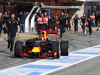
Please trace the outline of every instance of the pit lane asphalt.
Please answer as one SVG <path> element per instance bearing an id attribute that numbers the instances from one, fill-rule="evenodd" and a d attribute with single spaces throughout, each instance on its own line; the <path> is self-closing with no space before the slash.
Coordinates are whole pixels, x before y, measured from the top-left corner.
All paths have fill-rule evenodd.
<path id="1" fill-rule="evenodd" d="M 95 46 L 96 45 L 100 45 L 100 32 L 92 32 L 94 33 L 90 36 L 88 35 L 84 36 L 82 33 L 70 34 L 63 34 L 63 36 L 62 40 L 69 40 L 69 46 L 70 52 L 82 49 L 89 47 Z M 48 75 L 91 75 L 93 74 L 91 73 L 96 73 L 92 75 L 97 75 L 99 74 L 100 75 L 100 73 L 99 71 L 98 71 L 100 67 L 100 60 L 98 60 L 100 57 L 99 57 L 92 59 L 88 61 L 75 65 L 59 71 L 60 72 L 55 72 L 51 74 Z M 41 59 L 40 58 L 32 59 L 33 58 L 28 59 L 30 58 L 14 58 L 13 53 L 10 53 L 9 49 L 7 47 L 7 43 L 5 40 L 4 42 L 0 42 L 0 70 L 16 66 L 24 64 L 31 62 L 33 62 Z M 54 35 L 50 35 L 50 36 L 54 41 L 56 38 L 56 36 Z"/>
<path id="2" fill-rule="evenodd" d="M 100 57 L 100 56 L 98 57 L 97 57 L 93 59 L 91 59 L 89 60 L 75 65 L 62 69 L 49 74 L 47 75 L 100 75 L 100 59 L 99 61 Z M 70 44 L 69 42 L 69 46 L 70 52 L 86 48 L 91 47 L 96 45 L 100 45 L 100 32 L 93 32 L 93 33 L 90 37 L 89 35 L 85 36 L 82 34 L 81 33 L 68 35 L 63 35 L 63 39 L 66 40 L 66 39 L 69 40 Z"/>

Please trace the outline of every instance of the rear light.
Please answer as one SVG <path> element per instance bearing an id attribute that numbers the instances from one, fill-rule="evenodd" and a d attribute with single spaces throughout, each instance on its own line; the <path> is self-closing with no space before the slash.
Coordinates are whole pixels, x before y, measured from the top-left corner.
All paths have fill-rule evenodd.
<path id="1" fill-rule="evenodd" d="M 44 56 L 46 56 L 46 53 L 44 53 Z"/>
<path id="2" fill-rule="evenodd" d="M 54 52 L 54 57 L 56 57 L 57 56 L 57 52 Z"/>
<path id="3" fill-rule="evenodd" d="M 56 41 L 59 41 L 59 35 L 57 33 L 56 37 Z"/>

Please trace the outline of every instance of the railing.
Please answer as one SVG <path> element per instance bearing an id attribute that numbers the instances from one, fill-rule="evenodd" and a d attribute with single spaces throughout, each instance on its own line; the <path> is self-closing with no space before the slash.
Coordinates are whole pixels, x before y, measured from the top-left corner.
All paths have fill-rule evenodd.
<path id="1" fill-rule="evenodd" d="M 31 15 L 36 7 L 37 8 L 39 7 L 37 6 L 33 6 L 33 7 L 31 11 L 28 15 L 25 20 L 25 32 L 29 32 L 30 31 L 29 27 L 30 29 L 29 17 L 30 19 Z"/>
<path id="2" fill-rule="evenodd" d="M 32 16 L 31 23 L 31 32 L 36 32 L 36 24 L 35 26 L 36 22 L 35 24 L 35 18 L 37 14 L 40 9 L 40 7 L 38 7 L 35 14 Z"/>

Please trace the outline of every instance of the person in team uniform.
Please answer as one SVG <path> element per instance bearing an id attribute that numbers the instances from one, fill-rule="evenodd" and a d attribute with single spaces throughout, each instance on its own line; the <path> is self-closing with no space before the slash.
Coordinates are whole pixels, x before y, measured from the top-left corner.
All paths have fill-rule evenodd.
<path id="1" fill-rule="evenodd" d="M 3 26 L 3 25 L 5 21 L 2 17 L 2 13 L 0 13 L 0 36 L 1 38 L 1 34 Z"/>
<path id="2" fill-rule="evenodd" d="M 8 11 L 4 13 L 6 14 L 3 15 L 3 17 L 5 21 L 4 25 L 3 26 L 3 30 L 5 34 L 8 33 L 9 36 L 9 33 L 7 32 L 10 32 L 6 29 L 10 29 L 9 28 L 7 24 L 7 21 L 11 18 L 10 11 Z"/>
<path id="3" fill-rule="evenodd" d="M 48 30 L 49 28 L 49 24 L 48 26 L 49 19 L 46 12 L 44 12 L 43 21 L 43 28 L 44 30 Z"/>
<path id="4" fill-rule="evenodd" d="M 16 36 L 16 32 L 18 28 L 19 31 L 19 27 L 18 22 L 15 18 L 15 14 L 12 14 L 11 17 L 12 18 L 7 21 L 7 24 L 9 28 L 8 29 L 9 33 L 8 40 L 8 46 L 6 47 L 10 48 L 10 52 L 14 51 L 13 50 L 14 41 Z"/>
<path id="5" fill-rule="evenodd" d="M 97 18 L 97 30 L 99 33 L 100 29 L 100 15 L 98 15 Z"/>
<path id="6" fill-rule="evenodd" d="M 68 30 L 69 28 L 69 31 L 71 31 L 71 27 L 70 20 L 71 18 L 69 14 L 67 12 L 66 16 L 67 24 L 66 29 L 67 27 L 67 32 Z"/>
<path id="7" fill-rule="evenodd" d="M 25 23 L 26 15 L 23 13 L 25 12 L 20 12 L 19 16 L 20 26 L 20 34 L 23 30 L 23 34 L 24 32 Z"/>
<path id="8" fill-rule="evenodd" d="M 85 25 L 86 21 L 85 12 L 81 18 L 82 24 L 83 34 L 85 31 Z"/>
<path id="9" fill-rule="evenodd" d="M 66 18 L 64 14 L 64 12 L 62 12 L 60 17 L 59 18 L 60 30 L 60 35 L 61 33 L 60 38 L 62 38 L 62 33 L 66 32 L 65 31 L 66 22 Z"/>
<path id="10" fill-rule="evenodd" d="M 51 21 L 51 27 L 54 32 L 55 30 L 55 28 L 57 20 L 57 14 L 56 13 L 52 16 Z"/>
<path id="11" fill-rule="evenodd" d="M 90 14 L 90 17 L 87 19 L 88 23 L 89 31 L 89 35 L 93 34 L 92 33 L 92 30 L 93 20 Z"/>
<path id="12" fill-rule="evenodd" d="M 42 29 L 43 23 L 43 13 L 39 14 L 39 16 L 37 18 L 37 27 L 38 33 L 39 35 L 39 30 Z"/>
<path id="13" fill-rule="evenodd" d="M 74 22 L 74 31 L 76 34 L 76 30 L 78 33 L 78 21 L 79 19 L 77 14 L 76 13 L 74 20 L 73 18 Z"/>
<path id="14" fill-rule="evenodd" d="M 93 19 L 92 23 L 93 21 L 93 26 L 95 26 L 95 15 L 96 14 L 92 13 L 91 18 Z"/>

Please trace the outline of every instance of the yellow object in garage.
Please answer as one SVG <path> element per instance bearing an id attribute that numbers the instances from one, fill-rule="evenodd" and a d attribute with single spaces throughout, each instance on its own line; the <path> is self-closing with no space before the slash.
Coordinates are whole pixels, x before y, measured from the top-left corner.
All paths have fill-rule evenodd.
<path id="1" fill-rule="evenodd" d="M 33 40 L 33 38 L 29 38 L 32 40 Z"/>

